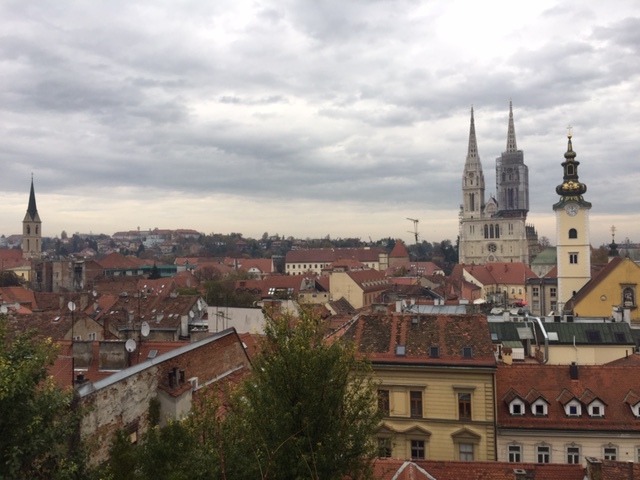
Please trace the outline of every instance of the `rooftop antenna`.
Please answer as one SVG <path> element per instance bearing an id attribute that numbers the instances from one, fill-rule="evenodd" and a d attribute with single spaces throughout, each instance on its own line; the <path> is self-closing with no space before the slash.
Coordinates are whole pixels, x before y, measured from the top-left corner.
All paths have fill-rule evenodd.
<path id="1" fill-rule="evenodd" d="M 408 231 L 408 233 L 412 233 L 414 235 L 416 246 L 418 243 L 418 236 L 419 238 L 418 225 L 419 219 L 415 219 L 407 217 L 407 220 L 413 222 L 414 227 L 413 231 Z"/>
<path id="2" fill-rule="evenodd" d="M 73 349 L 74 341 L 74 312 L 76 309 L 76 305 L 73 301 L 69 301 L 67 306 L 71 314 L 71 373 L 71 384 L 73 388 L 75 377 L 75 361 Z"/>

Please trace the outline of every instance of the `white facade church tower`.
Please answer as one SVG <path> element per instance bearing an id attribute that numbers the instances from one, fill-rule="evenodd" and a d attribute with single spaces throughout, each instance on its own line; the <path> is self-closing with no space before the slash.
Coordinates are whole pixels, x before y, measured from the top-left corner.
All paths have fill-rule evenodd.
<path id="1" fill-rule="evenodd" d="M 579 162 L 575 160 L 576 154 L 572 149 L 572 137 L 569 133 L 567 151 L 564 155 L 565 160 L 562 164 L 564 174 L 562 183 L 555 188 L 561 199 L 552 207 L 556 214 L 557 273 L 558 285 L 558 305 L 559 309 L 579 290 L 591 279 L 589 212 L 592 204 L 584 200 L 583 195 L 587 190 L 587 186 L 579 181 L 578 174 L 578 168 Z"/>

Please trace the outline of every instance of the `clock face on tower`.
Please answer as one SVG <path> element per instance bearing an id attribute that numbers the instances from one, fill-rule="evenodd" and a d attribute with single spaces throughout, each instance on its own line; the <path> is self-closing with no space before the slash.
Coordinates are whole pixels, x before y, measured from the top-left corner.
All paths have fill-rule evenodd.
<path id="1" fill-rule="evenodd" d="M 578 212 L 578 205 L 574 203 L 571 203 L 567 205 L 566 204 L 565 209 L 566 211 L 569 216 L 575 216 Z"/>

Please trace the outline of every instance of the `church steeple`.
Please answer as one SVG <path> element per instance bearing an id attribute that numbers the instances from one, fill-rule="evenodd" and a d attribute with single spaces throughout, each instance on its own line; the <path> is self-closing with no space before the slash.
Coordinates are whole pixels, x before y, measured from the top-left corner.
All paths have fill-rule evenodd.
<path id="1" fill-rule="evenodd" d="M 472 106 L 471 111 L 470 127 L 468 145 L 468 150 L 462 181 L 463 198 L 462 211 L 462 216 L 466 218 L 480 218 L 485 205 L 484 197 L 485 191 L 485 182 L 481 163 L 478 151 L 475 128 L 474 115 L 474 111 Z"/>
<path id="2" fill-rule="evenodd" d="M 509 118 L 508 129 L 507 142 L 506 153 L 513 153 L 517 152 L 517 145 L 516 140 L 514 123 L 512 106 L 512 102 L 510 99 L 509 112 Z"/>
<path id="3" fill-rule="evenodd" d="M 31 183 L 30 194 L 27 211 L 27 216 L 25 217 L 25 221 L 28 219 L 32 221 L 38 217 L 38 222 L 39 220 L 36 203 L 34 187 L 33 180 L 32 176 Z"/>
<path id="4" fill-rule="evenodd" d="M 475 128 L 474 115 L 473 105 L 471 108 L 471 112 L 470 129 L 468 145 L 468 152 L 466 162 L 467 164 L 476 159 L 479 161 L 477 144 Z"/>
<path id="5" fill-rule="evenodd" d="M 578 170 L 579 163 L 576 159 L 576 154 L 572 148 L 572 136 L 569 131 L 568 136 L 568 145 L 567 150 L 564 155 L 565 161 L 561 164 L 563 168 L 563 183 L 556 187 L 556 193 L 561 196 L 560 201 L 553 207 L 560 207 L 569 202 L 576 202 L 582 206 L 587 207 L 591 207 L 590 203 L 584 200 L 583 195 L 587 190 L 587 186 L 579 181 Z"/>
<path id="6" fill-rule="evenodd" d="M 37 259 L 41 257 L 41 240 L 42 236 L 41 229 L 41 220 L 37 211 L 34 187 L 33 177 L 32 175 L 30 193 L 27 211 L 23 221 L 23 229 L 22 242 L 23 258 L 28 259 L 36 258 Z"/>

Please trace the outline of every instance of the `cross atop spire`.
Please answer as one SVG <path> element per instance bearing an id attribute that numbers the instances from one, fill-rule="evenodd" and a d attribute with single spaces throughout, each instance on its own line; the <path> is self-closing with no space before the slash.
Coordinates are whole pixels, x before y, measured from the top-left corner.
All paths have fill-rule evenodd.
<path id="1" fill-rule="evenodd" d="M 468 151 L 467 160 L 471 158 L 478 158 L 478 152 L 476 136 L 475 130 L 474 115 L 473 104 L 471 107 L 471 112 L 470 131 L 469 136 Z"/>
<path id="2" fill-rule="evenodd" d="M 510 98 L 509 115 L 508 132 L 506 153 L 512 153 L 517 152 L 517 145 L 516 140 L 514 122 L 513 117 L 512 102 Z"/>

